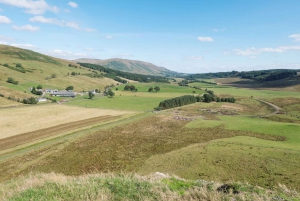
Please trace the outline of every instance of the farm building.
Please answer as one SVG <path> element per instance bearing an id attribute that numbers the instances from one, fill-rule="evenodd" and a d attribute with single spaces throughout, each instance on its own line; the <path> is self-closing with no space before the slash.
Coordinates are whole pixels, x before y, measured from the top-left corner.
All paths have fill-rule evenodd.
<path id="1" fill-rule="evenodd" d="M 44 91 L 47 93 L 55 93 L 59 91 L 56 89 L 45 89 Z"/>
<path id="2" fill-rule="evenodd" d="M 75 92 L 71 90 L 67 91 L 68 90 L 63 90 L 61 91 L 50 93 L 51 96 L 67 97 L 73 97 L 71 98 L 75 97 Z"/>
<path id="3" fill-rule="evenodd" d="M 45 102 L 49 99 L 45 98 L 38 98 L 37 101 L 40 102 Z"/>

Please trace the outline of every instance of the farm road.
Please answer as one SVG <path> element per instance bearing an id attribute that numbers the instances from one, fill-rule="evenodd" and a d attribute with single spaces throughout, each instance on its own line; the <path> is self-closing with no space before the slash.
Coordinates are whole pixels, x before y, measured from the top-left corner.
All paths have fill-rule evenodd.
<path id="1" fill-rule="evenodd" d="M 276 110 L 272 113 L 264 116 L 269 117 L 279 113 L 279 112 L 283 110 L 278 106 L 263 100 L 257 99 L 256 100 L 264 103 L 274 108 Z"/>

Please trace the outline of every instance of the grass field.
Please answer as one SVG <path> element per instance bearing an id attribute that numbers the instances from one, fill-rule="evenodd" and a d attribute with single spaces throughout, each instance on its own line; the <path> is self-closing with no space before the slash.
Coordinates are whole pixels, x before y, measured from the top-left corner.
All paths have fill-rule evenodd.
<path id="1" fill-rule="evenodd" d="M 119 172 L 136 172 L 145 175 L 158 171 L 164 173 L 178 175 L 183 178 L 197 180 L 217 180 L 223 182 L 241 181 L 273 189 L 279 182 L 293 188 L 300 189 L 299 161 L 300 157 L 300 139 L 299 135 L 300 125 L 300 92 L 284 90 L 238 88 L 230 86 L 222 86 L 203 83 L 191 83 L 190 86 L 197 86 L 204 90 L 178 86 L 175 82 L 171 84 L 133 82 L 138 92 L 123 91 L 125 85 L 119 85 L 112 88 L 115 93 L 113 99 L 97 94 L 93 99 L 89 99 L 87 94 L 73 98 L 57 98 L 57 100 L 65 99 L 69 102 L 61 104 L 44 104 L 0 109 L 0 144 L 1 148 L 0 180 L 3 181 L 33 172 L 60 173 L 67 175 L 80 175 L 88 173 Z M 7 97 L 13 95 L 24 98 L 33 96 L 27 89 L 40 83 L 46 88 L 64 89 L 67 85 L 73 85 L 76 91 L 89 90 L 96 88 L 103 90 L 104 85 L 116 84 L 116 82 L 106 79 L 96 79 L 81 75 L 91 72 L 85 69 L 67 67 L 68 63 L 63 61 L 55 62 L 32 61 L 16 58 L 4 57 L 5 61 L 11 65 L 21 63 L 27 71 L 25 77 L 22 73 L 0 66 L 4 73 L 0 75 L 0 92 Z M 198 103 L 155 113 L 150 112 L 163 100 L 184 95 L 202 95 L 206 88 L 213 91 L 220 97 L 236 97 L 236 103 Z M 275 109 L 254 99 L 256 98 L 266 100 L 284 109 L 286 113 L 265 118 L 260 118 L 271 113 Z M 20 82 L 18 86 L 6 83 L 7 76 L 11 76 Z M 16 103 L 0 97 L 0 106 L 7 106 Z M 148 92 L 149 87 L 160 86 L 160 92 Z M 72 71 L 81 72 L 80 76 L 67 76 Z M 56 78 L 44 79 L 53 72 L 57 74 Z"/>
<path id="2" fill-rule="evenodd" d="M 205 91 L 197 90 L 185 87 L 181 87 L 177 85 L 166 84 L 154 83 L 149 84 L 141 83 L 134 83 L 134 86 L 139 90 L 136 92 L 124 91 L 124 85 L 117 86 L 118 90 L 114 88 L 115 96 L 111 98 L 95 96 L 92 100 L 88 99 L 87 95 L 70 100 L 67 104 L 72 105 L 84 107 L 104 108 L 111 109 L 126 110 L 141 111 L 145 111 L 152 110 L 157 107 L 160 102 L 167 99 L 184 95 L 191 94 L 197 95 L 201 94 Z M 160 86 L 160 92 L 148 92 L 149 87 L 153 86 L 151 87 Z M 193 91 L 197 92 L 194 94 Z"/>

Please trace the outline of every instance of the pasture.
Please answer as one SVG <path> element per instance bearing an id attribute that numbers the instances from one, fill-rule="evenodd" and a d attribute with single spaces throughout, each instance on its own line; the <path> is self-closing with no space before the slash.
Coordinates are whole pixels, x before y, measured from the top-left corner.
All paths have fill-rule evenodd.
<path id="1" fill-rule="evenodd" d="M 31 172 L 54 172 L 69 175 L 79 175 L 87 173 L 104 172 L 135 172 L 146 175 L 157 171 L 195 180 L 200 179 L 224 181 L 241 181 L 269 188 L 273 188 L 278 182 L 293 188 L 300 189 L 299 164 L 300 138 L 298 134 L 300 127 L 297 117 L 300 113 L 299 102 L 300 94 L 288 91 L 257 90 L 238 88 L 228 86 L 220 88 L 206 88 L 214 91 L 216 95 L 225 97 L 232 96 L 238 99 L 236 103 L 213 102 L 209 103 L 197 103 L 156 113 L 149 113 L 163 100 L 184 95 L 202 95 L 205 91 L 187 87 L 182 87 L 175 84 L 141 83 L 129 83 L 136 86 L 137 92 L 123 91 L 124 85 L 120 85 L 112 88 L 115 93 L 113 98 L 97 95 L 92 99 L 88 99 L 88 95 L 78 96 L 61 105 L 53 104 L 1 109 L 0 126 L 5 129 L 6 137 L 19 135 L 21 129 L 13 129 L 25 120 L 27 126 L 21 125 L 22 132 L 32 132 L 41 126 L 50 127 L 73 123 L 107 115 L 115 117 L 139 113 L 143 115 L 136 118 L 131 117 L 119 125 L 119 119 L 113 123 L 95 128 L 77 138 L 62 140 L 49 146 L 42 146 L 31 151 L 2 162 L 0 168 L 0 180 L 4 180 Z M 269 106 L 254 99 L 259 98 L 273 103 L 284 109 L 286 113 L 265 118 L 261 117 L 272 113 L 274 109 Z M 160 86 L 160 92 L 148 92 L 149 87 Z M 196 83 L 198 87 L 205 89 L 206 83 Z M 46 126 L 42 122 L 48 122 Z"/>
<path id="2" fill-rule="evenodd" d="M 107 97 L 97 95 L 92 99 L 88 99 L 87 95 L 80 97 L 76 97 L 75 99 L 71 99 L 67 104 L 72 105 L 83 107 L 89 107 L 109 109 L 125 110 L 142 111 L 147 111 L 152 110 L 157 107 L 160 102 L 166 99 L 172 98 L 185 95 L 192 95 L 190 94 L 198 95 L 204 93 L 204 91 L 200 90 L 193 89 L 188 87 L 181 87 L 177 85 L 156 83 L 138 83 L 134 83 L 133 85 L 139 90 L 137 92 L 125 91 L 123 90 L 125 85 L 120 85 L 113 88 L 115 95 L 112 99 Z M 158 92 L 148 92 L 149 87 L 154 87 L 159 86 L 161 90 Z M 197 93 L 193 93 L 194 90 Z M 115 89 L 118 88 L 118 90 Z"/>

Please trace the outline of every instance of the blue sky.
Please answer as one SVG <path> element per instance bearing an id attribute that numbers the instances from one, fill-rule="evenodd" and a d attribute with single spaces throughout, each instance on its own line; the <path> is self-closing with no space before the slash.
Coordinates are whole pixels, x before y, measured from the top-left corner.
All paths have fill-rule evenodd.
<path id="1" fill-rule="evenodd" d="M 86 58 L 106 59 L 113 58 L 120 58 L 145 61 L 179 72 L 194 73 L 214 72 L 238 70 L 238 71 L 279 68 L 300 69 L 300 0 L 221 0 L 150 0 L 78 0 L 72 1 L 62 0 L 58 1 L 50 0 L 0 0 L 0 44 L 12 45 L 65 59 Z"/>

